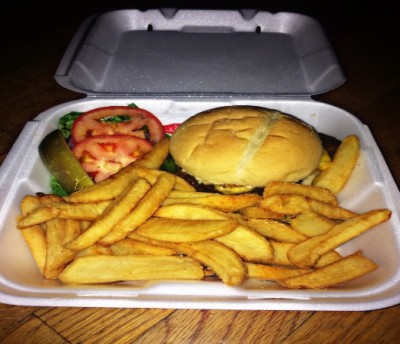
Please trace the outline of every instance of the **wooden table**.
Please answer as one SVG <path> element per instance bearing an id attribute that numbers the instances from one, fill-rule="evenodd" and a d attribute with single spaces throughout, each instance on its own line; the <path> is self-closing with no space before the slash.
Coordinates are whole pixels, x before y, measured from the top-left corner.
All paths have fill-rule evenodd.
<path id="1" fill-rule="evenodd" d="M 176 310 L 172 309 L 128 309 L 23 307 L 0 304 L 0 343 L 221 343 L 393 343 L 400 339 L 400 306 L 366 312 L 265 311 Z M 399 127 L 400 89 L 399 85 L 400 65 L 397 15 L 385 2 L 361 7 L 349 7 L 314 1 L 305 1 L 301 3 L 285 2 L 271 2 L 271 9 L 297 11 L 312 15 L 322 22 L 335 48 L 348 78 L 347 83 L 338 89 L 317 97 L 318 99 L 348 110 L 368 125 L 377 141 L 398 185 L 400 181 L 400 150 Z M 1 22 L 2 43 L 0 83 L 0 162 L 4 159 L 26 122 L 52 106 L 85 96 L 61 88 L 53 79 L 54 72 L 70 39 L 80 23 L 88 14 L 130 6 L 126 2 L 109 4 L 105 1 L 81 2 L 68 1 L 40 7 L 11 5 L 2 12 L 3 18 Z M 250 1 L 245 6 L 252 7 Z"/>

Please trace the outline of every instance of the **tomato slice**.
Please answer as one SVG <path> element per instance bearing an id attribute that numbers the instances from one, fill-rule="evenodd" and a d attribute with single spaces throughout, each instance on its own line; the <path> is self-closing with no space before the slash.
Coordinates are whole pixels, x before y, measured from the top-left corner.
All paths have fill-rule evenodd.
<path id="1" fill-rule="evenodd" d="M 176 129 L 180 126 L 180 123 L 173 123 L 165 125 L 164 124 L 164 129 L 167 134 L 173 134 Z"/>
<path id="2" fill-rule="evenodd" d="M 88 137 L 77 143 L 73 148 L 73 152 L 85 170 L 93 179 L 97 183 L 107 178 L 132 162 L 136 160 L 152 149 L 153 145 L 148 141 L 131 135 L 100 135 Z"/>
<path id="3" fill-rule="evenodd" d="M 149 141 L 154 144 L 162 140 L 165 136 L 165 131 L 162 124 L 157 117 L 148 111 L 140 108 L 125 106 L 110 106 L 91 110 L 79 116 L 75 121 L 72 127 L 71 133 L 72 143 L 74 145 L 83 140 L 89 137 L 101 135 L 112 135 L 116 134 L 136 136 Z M 117 116 L 121 121 L 113 121 Z"/>

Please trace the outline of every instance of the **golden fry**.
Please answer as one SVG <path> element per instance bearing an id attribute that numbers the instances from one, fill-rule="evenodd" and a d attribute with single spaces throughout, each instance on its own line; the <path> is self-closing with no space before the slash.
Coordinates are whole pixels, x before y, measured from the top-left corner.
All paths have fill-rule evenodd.
<path id="1" fill-rule="evenodd" d="M 290 262 L 287 256 L 287 253 L 297 244 L 291 243 L 280 242 L 271 240 L 270 239 L 270 243 L 273 249 L 273 260 L 269 263 L 273 265 L 284 266 L 290 266 L 295 267 L 295 265 Z"/>
<path id="2" fill-rule="evenodd" d="M 133 166 L 131 168 L 139 167 L 156 170 L 159 169 L 167 157 L 169 153 L 169 140 L 170 139 L 166 138 L 156 144 L 149 152 L 139 159 L 133 162 Z M 129 168 L 122 173 L 131 173 Z"/>
<path id="3" fill-rule="evenodd" d="M 154 184 L 161 173 L 165 173 L 164 172 L 159 170 L 147 168 L 139 167 L 137 167 L 136 170 L 139 176 L 146 179 L 149 183 Z M 174 190 L 181 191 L 190 192 L 194 192 L 195 188 L 189 184 L 186 180 L 177 175 L 175 175 L 176 181 L 174 186 Z"/>
<path id="4" fill-rule="evenodd" d="M 324 188 L 308 185 L 304 185 L 296 183 L 285 182 L 279 181 L 272 181 L 264 188 L 263 195 L 264 198 L 272 195 L 281 194 L 292 194 L 299 195 L 322 202 L 328 203 L 336 206 L 338 203 L 336 196 L 329 190 Z"/>
<path id="5" fill-rule="evenodd" d="M 66 284 L 85 284 L 108 283 L 122 281 L 151 280 L 171 280 L 178 279 L 199 280 L 204 278 L 203 266 L 192 259 L 187 257 L 169 256 L 146 256 L 142 255 L 124 256 L 111 256 L 102 255 L 98 256 L 91 256 L 79 257 L 72 263 L 66 267 L 59 277 L 60 281 Z"/>
<path id="6" fill-rule="evenodd" d="M 48 204 L 52 204 L 53 203 L 62 201 L 62 198 L 58 196 L 50 194 L 40 194 L 38 195 L 27 195 L 21 200 L 20 205 L 23 215 L 25 215 L 29 213 L 38 207 Z"/>
<path id="7" fill-rule="evenodd" d="M 169 196 L 169 198 L 179 198 L 177 199 L 184 198 L 182 199 L 189 198 L 204 197 L 208 197 L 216 194 L 212 194 L 204 192 L 183 191 L 180 190 L 172 190 Z"/>
<path id="8" fill-rule="evenodd" d="M 338 148 L 328 169 L 324 170 L 321 174 L 314 179 L 313 184 L 315 186 L 325 188 L 331 190 L 335 194 L 342 190 L 342 189 L 347 182 L 355 166 L 359 156 L 360 144 L 358 137 L 354 135 L 346 136 Z"/>
<path id="9" fill-rule="evenodd" d="M 158 217 L 176 219 L 201 220 L 220 220 L 228 218 L 227 214 L 211 208 L 206 207 L 201 205 L 177 203 L 160 207 L 155 213 L 154 216 Z"/>
<path id="10" fill-rule="evenodd" d="M 150 184 L 145 179 L 138 179 L 123 193 L 114 201 L 110 205 L 79 237 L 69 243 L 67 247 L 76 251 L 82 250 L 94 244 L 109 233 L 116 225 L 126 217 L 139 202 L 150 188 Z"/>
<path id="11" fill-rule="evenodd" d="M 101 255 L 112 255 L 113 253 L 109 247 L 101 246 L 96 244 L 91 246 L 83 250 L 76 253 L 76 257 L 88 256 Z"/>
<path id="12" fill-rule="evenodd" d="M 47 248 L 46 236 L 43 229 L 41 225 L 36 225 L 34 226 L 25 228 L 21 230 L 21 233 L 30 250 L 31 253 L 41 273 L 43 274 L 45 265 Z"/>
<path id="13" fill-rule="evenodd" d="M 342 259 L 334 263 L 325 266 L 309 273 L 294 277 L 278 280 L 278 283 L 287 288 L 304 288 L 315 289 L 326 288 L 342 284 L 349 281 L 362 276 L 376 269 L 377 265 L 367 258 L 363 256 L 359 251 Z"/>
<path id="14" fill-rule="evenodd" d="M 217 238 L 231 233 L 238 225 L 237 221 L 227 219 L 223 220 L 183 220 L 159 218 L 151 218 L 139 227 L 136 231 L 139 235 L 162 241 L 183 242 L 194 242 Z"/>
<path id="15" fill-rule="evenodd" d="M 36 208 L 25 216 L 21 217 L 18 222 L 17 226 L 22 229 L 30 226 L 46 222 L 56 218 L 61 219 L 92 221 L 102 214 L 109 205 L 111 201 L 101 201 L 103 202 L 89 203 L 71 203 L 57 202 L 45 204 Z"/>
<path id="16" fill-rule="evenodd" d="M 333 250 L 331 251 L 330 251 L 321 256 L 314 265 L 315 268 L 319 268 L 330 264 L 338 261 L 343 258 L 341 254 L 334 250 Z"/>
<path id="17" fill-rule="evenodd" d="M 307 237 L 293 229 L 290 225 L 278 221 L 267 219 L 250 219 L 245 222 L 248 226 L 267 238 L 273 239 L 281 242 L 296 243 L 301 242 L 307 239 Z"/>
<path id="18" fill-rule="evenodd" d="M 275 281 L 301 275 L 310 272 L 310 269 L 301 269 L 286 267 L 282 267 L 250 263 L 246 263 L 247 268 L 248 272 L 248 277 L 260 279 L 264 280 Z"/>
<path id="19" fill-rule="evenodd" d="M 258 233 L 243 225 L 239 225 L 237 228 L 230 233 L 226 235 L 215 238 L 215 240 L 221 243 L 235 251 L 244 261 L 251 262 L 270 262 L 273 257 L 273 253 L 271 245 L 267 239 Z"/>
<path id="20" fill-rule="evenodd" d="M 110 250 L 112 255 L 151 255 L 160 256 L 173 255 L 177 255 L 177 251 L 170 248 L 141 241 L 137 240 L 129 239 L 124 239 L 110 246 Z"/>
<path id="21" fill-rule="evenodd" d="M 319 235 L 324 234 L 330 230 L 334 226 L 338 223 L 332 220 L 313 211 L 306 211 L 301 213 L 292 219 L 290 223 L 293 229 L 302 234 L 308 237 L 318 236 Z"/>
<path id="22" fill-rule="evenodd" d="M 308 202 L 306 197 L 299 195 L 290 195 L 284 194 L 286 195 L 273 195 L 263 198 L 260 202 L 260 206 L 270 211 L 282 214 L 291 215 L 296 215 L 302 212 L 309 210 L 310 206 Z"/>
<path id="23" fill-rule="evenodd" d="M 199 261 L 212 269 L 225 284 L 234 286 L 235 285 L 240 285 L 246 276 L 247 271 L 245 265 L 236 252 L 232 250 L 224 245 L 213 240 L 209 240 L 205 241 L 192 243 L 180 243 L 176 245 L 183 253 Z"/>
<path id="24" fill-rule="evenodd" d="M 249 206 L 251 207 L 244 208 L 239 211 L 240 214 L 246 219 L 252 218 L 259 219 L 271 219 L 282 220 L 285 218 L 285 214 L 281 214 L 275 213 L 264 208 L 262 208 L 258 206 Z"/>
<path id="25" fill-rule="evenodd" d="M 366 231 L 390 218 L 391 212 L 385 209 L 383 210 L 375 210 L 365 213 L 336 225 L 328 232 L 319 236 L 313 237 L 303 242 L 298 244 L 288 252 L 288 258 L 293 264 L 301 268 L 309 267 L 313 266 L 322 255 L 334 249 L 344 243 L 358 236 Z"/>
<path id="26" fill-rule="evenodd" d="M 344 220 L 355 216 L 355 213 L 347 209 L 338 206 L 334 206 L 328 203 L 322 202 L 305 197 L 301 195 L 287 194 L 281 195 L 274 195 L 263 198 L 260 202 L 260 206 L 273 212 L 290 215 L 296 215 L 306 211 L 312 210 L 322 215 L 332 219 L 337 219 Z"/>
<path id="27" fill-rule="evenodd" d="M 332 160 L 329 155 L 329 154 L 325 148 L 323 151 L 323 152 L 318 168 L 318 170 L 323 171 L 327 170 L 330 166 L 332 162 Z"/>
<path id="28" fill-rule="evenodd" d="M 174 175 L 165 172 L 159 176 L 157 181 L 149 190 L 137 204 L 134 209 L 105 236 L 99 241 L 100 244 L 105 245 L 110 245 L 118 241 L 123 239 L 131 232 L 150 218 L 166 198 L 172 189 L 175 183 L 175 179 Z"/>
<path id="29" fill-rule="evenodd" d="M 309 200 L 310 209 L 319 214 L 328 218 L 335 220 L 345 220 L 350 219 L 358 215 L 354 212 L 344 208 L 337 206 L 333 206 L 329 204 L 310 199 L 312 200 Z"/>
<path id="30" fill-rule="evenodd" d="M 380 210 L 373 210 L 346 221 L 333 227 L 331 231 L 327 232 L 324 236 L 325 240 L 323 240 L 319 246 L 312 251 L 320 256 L 358 236 L 370 229 L 388 220 L 391 216 L 391 211 L 385 209 Z"/>
<path id="31" fill-rule="evenodd" d="M 296 246 L 296 244 L 292 243 L 279 242 L 271 240 L 270 239 L 270 243 L 273 249 L 273 254 L 274 252 L 273 259 L 268 263 L 272 265 L 291 267 L 296 267 L 288 258 L 288 253 L 292 248 Z M 315 268 L 324 266 L 337 261 L 343 257 L 337 252 L 335 251 L 330 251 L 320 257 L 314 266 Z"/>
<path id="32" fill-rule="evenodd" d="M 69 263 L 75 258 L 76 252 L 73 251 L 65 247 L 66 244 L 78 236 L 80 232 L 80 227 L 78 222 L 73 220 L 54 219 L 46 223 L 46 229 L 47 251 L 44 272 L 44 277 L 48 279 L 56 279 L 61 272 L 65 267 Z"/>
<path id="33" fill-rule="evenodd" d="M 225 212 L 235 212 L 240 210 L 240 209 L 255 205 L 260 201 L 261 197 L 255 194 L 226 195 L 218 194 L 207 194 L 202 197 L 190 197 L 168 198 L 163 202 L 163 205 L 178 204 L 194 204 L 206 206 Z"/>
<path id="34" fill-rule="evenodd" d="M 21 233 L 30 250 L 31 253 L 41 273 L 43 274 L 45 266 L 47 246 L 46 237 L 45 233 L 41 225 L 35 225 L 21 229 Z M 25 196 L 21 202 L 20 205 L 22 215 L 26 215 L 33 210 L 39 206 L 43 200 L 39 197 L 33 196 Z"/>

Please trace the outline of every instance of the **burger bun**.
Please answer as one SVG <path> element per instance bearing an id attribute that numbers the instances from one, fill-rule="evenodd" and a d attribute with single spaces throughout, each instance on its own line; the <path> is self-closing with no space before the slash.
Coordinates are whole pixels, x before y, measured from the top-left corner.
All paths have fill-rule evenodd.
<path id="1" fill-rule="evenodd" d="M 170 151 L 176 163 L 185 171 L 204 184 L 243 186 L 249 188 L 265 186 L 269 181 L 283 181 L 296 182 L 305 178 L 317 169 L 322 155 L 323 149 L 319 136 L 311 126 L 297 118 L 279 111 L 253 106 L 227 106 L 207 110 L 191 117 L 182 123 L 173 134 L 170 141 Z"/>

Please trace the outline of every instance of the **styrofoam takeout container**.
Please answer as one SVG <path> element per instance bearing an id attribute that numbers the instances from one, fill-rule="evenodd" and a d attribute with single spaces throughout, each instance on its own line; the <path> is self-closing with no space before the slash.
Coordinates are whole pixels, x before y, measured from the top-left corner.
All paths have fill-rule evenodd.
<path id="1" fill-rule="evenodd" d="M 369 129 L 351 114 L 339 108 L 312 100 L 310 95 L 334 89 L 345 81 L 335 56 L 318 23 L 309 17 L 288 13 L 273 14 L 255 11 L 157 10 L 146 11 L 124 10 L 93 17 L 84 22 L 69 46 L 57 71 L 56 78 L 61 85 L 88 94 L 85 99 L 62 104 L 46 111 L 27 123 L 1 168 L 0 189 L 2 203 L 0 213 L 0 302 L 19 305 L 59 306 L 179 308 L 287 310 L 367 310 L 387 307 L 400 303 L 400 235 L 399 230 L 400 198 L 398 189 Z M 49 192 L 49 174 L 41 162 L 38 153 L 38 146 L 45 135 L 56 128 L 58 119 L 69 111 L 83 111 L 106 105 L 127 105 L 133 102 L 156 114 L 164 124 L 177 123 L 200 111 L 219 106 L 245 104 L 274 108 L 294 115 L 313 125 L 319 131 L 341 139 L 350 134 L 356 134 L 361 140 L 361 155 L 351 179 L 339 196 L 341 205 L 357 212 L 380 208 L 390 208 L 393 213 L 391 219 L 339 248 L 344 256 L 360 250 L 380 266 L 376 271 L 339 287 L 323 290 L 287 290 L 273 283 L 250 280 L 238 287 L 229 287 L 218 281 L 156 281 L 88 286 L 70 286 L 42 278 L 21 235 L 16 227 L 16 218 L 19 214 L 19 203 L 23 196 L 40 192 Z"/>

